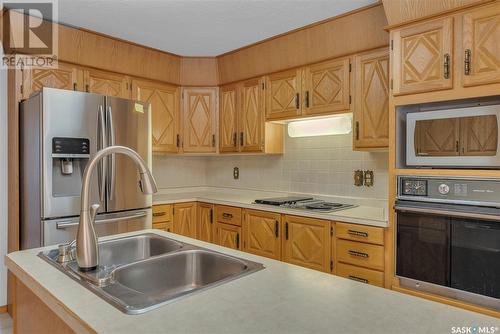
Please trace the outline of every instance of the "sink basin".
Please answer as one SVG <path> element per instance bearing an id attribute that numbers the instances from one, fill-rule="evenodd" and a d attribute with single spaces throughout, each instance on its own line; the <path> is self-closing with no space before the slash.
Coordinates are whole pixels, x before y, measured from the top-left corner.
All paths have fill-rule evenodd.
<path id="1" fill-rule="evenodd" d="M 152 233 L 148 233 L 135 236 L 115 239 L 104 241 L 99 243 L 99 264 L 104 267 L 109 267 L 132 263 L 152 257 L 164 254 L 178 250 L 182 248 L 183 244 L 174 240 L 164 238 Z"/>
<path id="2" fill-rule="evenodd" d="M 75 260 L 62 263 L 57 262 L 59 252 L 57 248 L 47 252 L 42 252 L 38 255 L 94 293 L 123 312 L 129 314 L 140 314 L 193 293 L 210 288 L 255 272 L 264 268 L 262 264 L 227 255 L 185 243 L 180 242 L 151 233 L 108 240 L 99 242 L 99 267 L 91 271 L 81 272 Z"/>

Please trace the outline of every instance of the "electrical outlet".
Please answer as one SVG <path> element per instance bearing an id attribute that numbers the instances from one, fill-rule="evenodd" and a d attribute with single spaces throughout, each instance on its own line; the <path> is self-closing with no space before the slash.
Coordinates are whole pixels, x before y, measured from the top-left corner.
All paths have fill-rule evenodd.
<path id="1" fill-rule="evenodd" d="M 374 172 L 371 170 L 365 170 L 364 173 L 364 184 L 366 187 L 370 187 L 373 186 L 374 182 Z"/>
<path id="2" fill-rule="evenodd" d="M 362 170 L 355 170 L 354 173 L 354 185 L 358 187 L 363 186 L 363 184 L 364 174 Z"/>
<path id="3" fill-rule="evenodd" d="M 233 177 L 235 180 L 239 179 L 239 169 L 238 167 L 234 167 L 233 172 Z"/>

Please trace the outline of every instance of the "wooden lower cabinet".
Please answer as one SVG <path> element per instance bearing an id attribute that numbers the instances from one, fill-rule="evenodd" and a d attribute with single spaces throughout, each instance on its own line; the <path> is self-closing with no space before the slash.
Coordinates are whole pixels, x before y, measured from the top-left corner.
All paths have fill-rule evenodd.
<path id="1" fill-rule="evenodd" d="M 382 271 L 384 270 L 384 247 L 382 246 L 338 239 L 337 242 L 337 261 L 346 263 Z"/>
<path id="2" fill-rule="evenodd" d="M 166 204 L 162 205 L 154 205 L 152 209 L 152 228 L 162 230 L 169 232 L 173 232 L 173 223 L 172 216 L 173 206 L 170 204 Z"/>
<path id="3" fill-rule="evenodd" d="M 257 255 L 279 260 L 281 259 L 281 215 L 276 213 L 253 210 L 244 210 L 243 229 L 243 250 L 250 253 Z"/>
<path id="4" fill-rule="evenodd" d="M 384 287 L 384 273 L 382 272 L 370 269 L 364 268 L 342 263 L 337 263 L 336 273 L 337 275 L 343 277 L 360 282 L 377 286 Z"/>
<path id="5" fill-rule="evenodd" d="M 215 243 L 221 246 L 237 250 L 241 250 L 241 243 L 242 231 L 241 227 L 227 224 L 223 223 L 215 222 Z"/>
<path id="6" fill-rule="evenodd" d="M 172 232 L 173 232 L 173 222 L 171 221 L 168 222 L 156 223 L 151 224 L 153 229 L 158 229 L 163 231 Z"/>
<path id="7" fill-rule="evenodd" d="M 282 260 L 286 262 L 317 270 L 326 272 L 330 272 L 333 265 L 330 254 L 331 242 L 331 221 L 295 216 L 287 216 L 284 217 L 283 226 L 284 236 L 282 246 Z"/>
<path id="8" fill-rule="evenodd" d="M 197 229 L 196 238 L 203 241 L 210 242 L 214 242 L 214 228 L 213 221 L 214 223 L 213 214 L 213 205 L 206 203 L 199 203 L 197 210 Z"/>
<path id="9" fill-rule="evenodd" d="M 191 202 L 189 203 L 185 203 L 175 204 L 173 210 L 173 231 L 174 233 L 193 238 L 196 238 L 197 227 L 196 214 L 197 204 Z"/>

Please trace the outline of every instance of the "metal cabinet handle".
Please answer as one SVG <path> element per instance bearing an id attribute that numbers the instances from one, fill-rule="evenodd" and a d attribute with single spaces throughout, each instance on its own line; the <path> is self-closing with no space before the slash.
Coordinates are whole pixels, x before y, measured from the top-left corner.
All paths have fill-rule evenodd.
<path id="1" fill-rule="evenodd" d="M 237 145 L 237 134 L 235 131 L 233 134 L 233 146 L 236 147 Z"/>
<path id="2" fill-rule="evenodd" d="M 75 83 L 77 82 L 73 83 L 73 90 L 76 91 L 77 89 L 77 83 Z"/>
<path id="3" fill-rule="evenodd" d="M 244 142 L 244 133 L 242 132 L 240 132 L 240 146 L 243 146 Z"/>
<path id="4" fill-rule="evenodd" d="M 225 213 L 222 214 L 223 218 L 230 219 L 234 218 L 233 217 L 233 214 L 223 212 Z"/>
<path id="5" fill-rule="evenodd" d="M 296 109 L 299 109 L 300 107 L 300 100 L 299 93 L 296 93 L 295 99 Z"/>
<path id="6" fill-rule="evenodd" d="M 355 126 L 355 132 L 356 140 L 359 140 L 359 121 L 356 121 Z"/>
<path id="7" fill-rule="evenodd" d="M 349 255 L 359 257 L 368 258 L 369 256 L 369 254 L 353 250 L 348 250 Z"/>
<path id="8" fill-rule="evenodd" d="M 210 212 L 210 223 L 213 224 L 213 210 L 211 207 Z"/>
<path id="9" fill-rule="evenodd" d="M 449 78 L 450 62 L 450 56 L 449 54 L 445 54 L 444 57 L 444 65 L 443 63 L 444 69 L 444 74 L 443 72 L 444 79 L 448 79 Z"/>
<path id="10" fill-rule="evenodd" d="M 85 87 L 85 91 L 88 92 L 89 92 L 89 84 L 86 84 Z"/>
<path id="11" fill-rule="evenodd" d="M 286 222 L 285 225 L 285 239 L 287 240 L 289 239 L 289 235 L 288 228 L 289 230 L 288 226 L 288 222 Z"/>
<path id="12" fill-rule="evenodd" d="M 153 217 L 158 217 L 167 215 L 166 214 L 166 212 L 155 212 L 154 214 L 153 212 Z"/>
<path id="13" fill-rule="evenodd" d="M 216 143 L 215 134 L 213 134 L 212 137 L 212 146 L 215 147 Z"/>
<path id="14" fill-rule="evenodd" d="M 179 148 L 180 146 L 180 136 L 178 133 L 176 136 L 176 147 Z"/>
<path id="15" fill-rule="evenodd" d="M 466 75 L 470 75 L 470 71 L 471 57 L 471 51 L 470 49 L 466 49 L 465 51 L 464 60 L 464 74 Z"/>
<path id="16" fill-rule="evenodd" d="M 142 211 L 144 212 L 139 212 L 131 215 L 119 217 L 110 218 L 96 219 L 94 223 L 97 224 L 104 224 L 121 222 L 123 221 L 145 217 L 147 216 L 147 211 Z M 80 220 L 76 219 L 74 220 L 59 222 L 56 225 L 56 229 L 64 229 L 78 226 L 79 225 L 79 221 Z"/>
<path id="17" fill-rule="evenodd" d="M 351 235 L 364 237 L 368 237 L 370 235 L 367 232 L 359 231 L 349 229 L 347 232 L 347 233 Z"/>
<path id="18" fill-rule="evenodd" d="M 305 94 L 305 107 L 308 108 L 309 108 L 309 91 L 306 91 Z"/>
<path id="19" fill-rule="evenodd" d="M 279 223 L 277 219 L 275 222 L 275 237 L 278 238 L 279 236 Z"/>
<path id="20" fill-rule="evenodd" d="M 370 282 L 366 279 L 362 278 L 352 275 L 349 275 L 348 278 L 352 280 L 364 283 L 368 283 L 367 284 Z"/>
<path id="21" fill-rule="evenodd" d="M 240 237 L 238 232 L 236 235 L 236 241 L 235 239 L 236 243 L 236 248 L 239 249 L 240 247 L 239 248 L 240 242 Z"/>

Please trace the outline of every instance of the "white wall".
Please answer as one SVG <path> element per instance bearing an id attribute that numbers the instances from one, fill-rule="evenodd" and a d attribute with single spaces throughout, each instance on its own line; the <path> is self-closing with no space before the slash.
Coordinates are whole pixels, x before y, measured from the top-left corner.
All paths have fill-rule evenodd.
<path id="1" fill-rule="evenodd" d="M 0 70 L 0 306 L 7 305 L 7 271 L 4 262 L 4 258 L 7 251 L 7 70 Z M 3 55 L 3 51 L 0 43 L 0 59 Z"/>
<path id="2" fill-rule="evenodd" d="M 171 155 L 154 157 L 153 172 L 160 188 L 167 188 L 187 186 L 211 186 L 278 191 L 312 193 L 328 195 L 361 197 L 387 200 L 388 193 L 388 152 L 371 153 L 365 152 L 353 152 L 352 147 L 352 134 L 331 136 L 295 138 L 285 137 L 285 153 L 281 155 L 225 155 L 209 157 L 187 157 Z M 375 183 L 373 187 L 354 187 L 353 182 L 353 173 L 355 169 L 373 170 L 375 174 Z M 238 167 L 240 171 L 240 177 L 237 181 L 233 179 L 233 167 Z"/>

